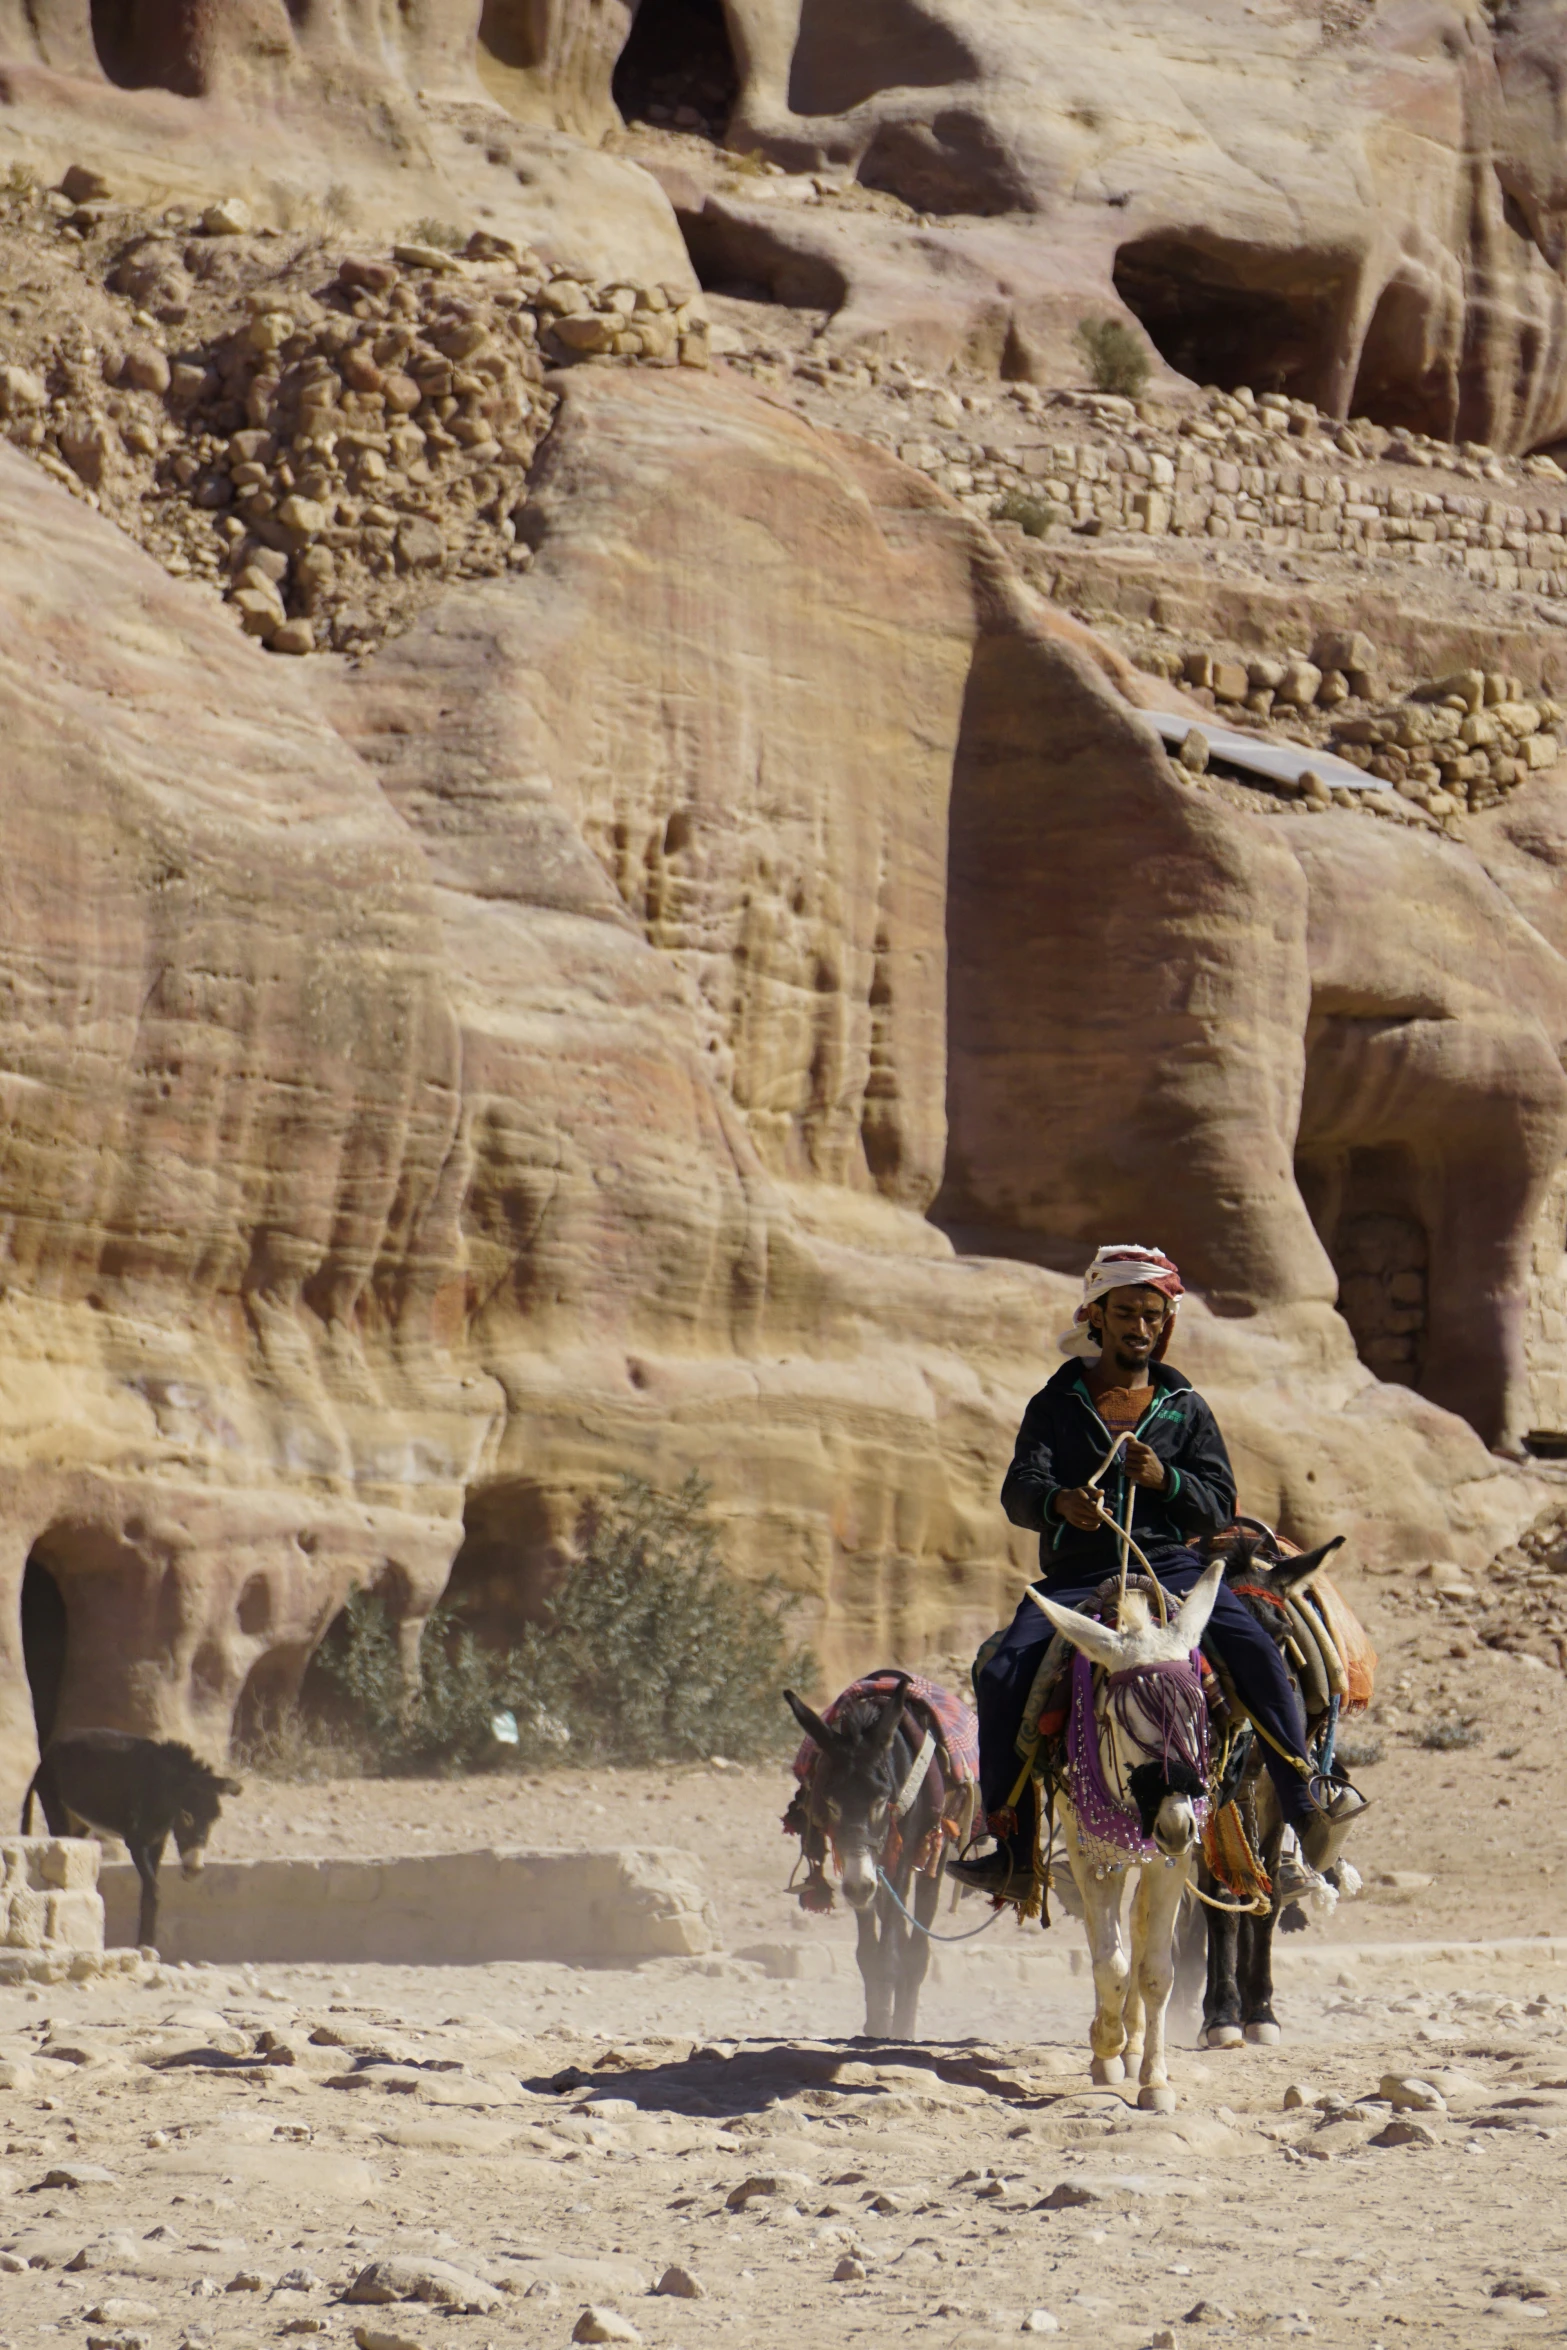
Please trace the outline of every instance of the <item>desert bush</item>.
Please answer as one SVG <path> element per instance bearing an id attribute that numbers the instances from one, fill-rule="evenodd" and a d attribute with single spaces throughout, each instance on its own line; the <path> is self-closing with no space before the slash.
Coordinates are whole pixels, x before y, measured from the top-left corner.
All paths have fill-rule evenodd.
<path id="1" fill-rule="evenodd" d="M 404 234 L 404 241 L 419 243 L 438 249 L 455 253 L 461 250 L 468 240 L 468 232 L 434 216 L 425 216 L 409 225 Z"/>
<path id="2" fill-rule="evenodd" d="M 1480 1743 L 1483 1737 L 1482 1729 L 1470 1719 L 1445 1718 L 1428 1722 L 1421 1731 L 1417 1742 L 1423 1748 L 1436 1751 L 1448 1751 L 1471 1747 Z"/>
<path id="3" fill-rule="evenodd" d="M 247 1760 L 270 1775 L 308 1778 L 373 1772 L 463 1771 L 511 1763 L 534 1769 L 559 1761 L 638 1763 L 777 1752 L 793 1733 L 779 1694 L 785 1683 L 812 1685 L 815 1661 L 787 1635 L 788 1600 L 777 1583 L 743 1584 L 726 1567 L 705 1486 L 693 1476 L 672 1496 L 627 1479 L 615 1496 L 585 1508 L 578 1528 L 578 1553 L 551 1597 L 547 1617 L 504 1650 L 480 1642 L 448 1604 L 434 1610 L 422 1630 L 417 1686 L 404 1679 L 395 1620 L 381 1594 L 356 1590 L 317 1651 L 312 1672 L 331 1689 L 331 1708 L 290 1707 L 261 1726 L 246 1744 Z"/>
<path id="4" fill-rule="evenodd" d="M 991 509 L 991 519 L 1016 523 L 1028 537 L 1043 538 L 1051 527 L 1063 518 L 1054 506 L 1030 498 L 1021 491 L 1011 490 L 997 498 Z"/>
<path id="5" fill-rule="evenodd" d="M 614 1498 L 587 1506 L 579 1526 L 578 1556 L 551 1597 L 548 1621 L 529 1628 L 512 1654 L 517 1700 L 529 1719 L 568 1728 L 572 1753 L 626 1763 L 725 1755 L 737 1758 L 782 1749 L 793 1733 L 779 1693 L 785 1684 L 811 1686 L 817 1674 L 810 1652 L 790 1642 L 786 1622 L 791 1603 L 775 1579 L 750 1585 L 733 1578 L 724 1562 L 706 1485 L 693 1473 L 674 1495 L 661 1494 L 641 1480 L 625 1480 Z"/>
<path id="6" fill-rule="evenodd" d="M 1152 369 L 1146 349 L 1134 329 L 1123 319 L 1114 316 L 1080 321 L 1074 336 L 1096 390 L 1135 398 L 1143 392 Z"/>
<path id="7" fill-rule="evenodd" d="M 1341 1734 L 1336 1744 L 1335 1755 L 1349 1770 L 1374 1766 L 1383 1759 L 1384 1745 L 1380 1737 L 1370 1732 Z"/>

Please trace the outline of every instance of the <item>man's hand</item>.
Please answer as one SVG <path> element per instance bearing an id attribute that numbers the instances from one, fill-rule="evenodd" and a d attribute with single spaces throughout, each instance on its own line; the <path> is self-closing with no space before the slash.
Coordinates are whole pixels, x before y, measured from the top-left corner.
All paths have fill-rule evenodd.
<path id="1" fill-rule="evenodd" d="M 1053 1498 L 1053 1507 L 1057 1515 L 1068 1524 L 1082 1531 L 1093 1531 L 1102 1524 L 1101 1510 L 1103 1506 L 1096 1489 L 1086 1487 L 1059 1490 Z"/>
<path id="2" fill-rule="evenodd" d="M 1156 1490 L 1163 1488 L 1167 1481 L 1166 1466 L 1150 1447 L 1135 1440 L 1129 1440 L 1124 1450 L 1124 1460 L 1127 1475 L 1134 1484 Z"/>

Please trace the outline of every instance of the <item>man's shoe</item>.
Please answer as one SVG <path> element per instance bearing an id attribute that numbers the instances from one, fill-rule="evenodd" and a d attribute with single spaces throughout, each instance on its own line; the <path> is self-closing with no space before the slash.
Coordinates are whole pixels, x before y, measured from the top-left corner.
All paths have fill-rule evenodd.
<path id="1" fill-rule="evenodd" d="M 1032 1872 L 1019 1867 L 1005 1847 L 999 1847 L 992 1852 L 978 1858 L 950 1861 L 947 1872 L 964 1885 L 994 1897 L 1020 1896 L 1028 1884 Z"/>
<path id="2" fill-rule="evenodd" d="M 1330 1913 L 1338 1899 L 1337 1889 L 1307 1863 L 1297 1847 L 1286 1846 L 1273 1877 L 1274 1896 L 1279 1908 L 1295 1902 L 1301 1904 L 1320 1917 Z"/>

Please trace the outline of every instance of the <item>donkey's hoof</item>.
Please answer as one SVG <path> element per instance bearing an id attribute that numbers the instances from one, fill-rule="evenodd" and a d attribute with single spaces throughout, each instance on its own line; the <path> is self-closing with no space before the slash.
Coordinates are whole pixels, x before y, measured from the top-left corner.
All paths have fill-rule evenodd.
<path id="1" fill-rule="evenodd" d="M 1122 2083 L 1126 2076 L 1126 2068 L 1121 2055 L 1106 2057 L 1093 2057 L 1091 2068 L 1091 2079 L 1097 2085 L 1112 2085 Z"/>
<path id="2" fill-rule="evenodd" d="M 1157 2085 L 1145 2085 L 1139 2088 L 1137 2103 L 1140 2110 L 1161 2113 L 1171 2113 L 1177 2108 L 1176 2092 L 1167 2084 Z"/>
<path id="3" fill-rule="evenodd" d="M 1204 2028 L 1200 2038 L 1200 2045 L 1205 2049 L 1227 2049 L 1242 2046 L 1243 2034 L 1241 2026 L 1229 2024 L 1216 2024 Z"/>
<path id="4" fill-rule="evenodd" d="M 1244 2039 L 1249 2045 L 1269 2047 L 1278 2045 L 1281 2040 L 1281 2027 L 1275 2022 L 1270 2020 L 1248 2023 L 1244 2029 Z"/>

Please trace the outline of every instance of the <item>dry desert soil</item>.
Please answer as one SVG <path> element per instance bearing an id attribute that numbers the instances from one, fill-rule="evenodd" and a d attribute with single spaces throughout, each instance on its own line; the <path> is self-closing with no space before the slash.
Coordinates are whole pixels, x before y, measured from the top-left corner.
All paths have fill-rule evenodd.
<path id="1" fill-rule="evenodd" d="M 1148 2116 L 1086 2076 L 1087 1978 L 1075 1923 L 995 1930 L 938 1954 L 914 2045 L 856 2041 L 861 2014 L 848 1919 L 807 1920 L 787 1894 L 783 1766 L 296 1784 L 254 1776 L 220 1824 L 215 1855 L 382 1853 L 489 1845 L 654 1845 L 686 1851 L 714 1901 L 723 1952 L 617 1969 L 557 1965 L 152 1967 L 142 1980 L 0 1991 L 5 2130 L 0 2346 L 56 2341 L 234 2350 L 296 2338 L 385 2350 L 548 2350 L 576 2339 L 640 2339 L 662 2350 L 916 2338 L 953 2349 L 1053 2331 L 1104 2345 L 1206 2344 L 1293 2335 L 1358 2346 L 1550 2340 L 1567 2330 L 1562 2134 L 1567 2125 L 1567 1923 L 1560 1892 L 1567 1833 L 1544 1791 L 1567 1724 L 1562 1675 L 1467 1643 L 1450 1606 L 1406 1594 L 1365 1604 L 1383 1650 L 1385 1700 L 1360 1736 L 1383 1747 L 1361 1778 L 1376 1802 L 1358 1834 L 1366 1891 L 1326 1926 L 1280 1943 L 1281 2047 L 1198 2054 L 1190 2012 L 1176 2030 L 1177 2113 Z M 1466 1723 L 1470 1745 L 1424 1745 L 1434 1722 Z M 963 1932 L 985 1914 L 972 1898 L 939 1927 Z M 701 2292 L 653 2289 L 675 2268 Z"/>

